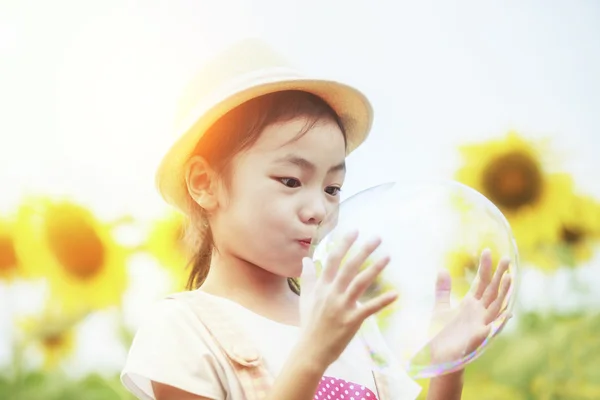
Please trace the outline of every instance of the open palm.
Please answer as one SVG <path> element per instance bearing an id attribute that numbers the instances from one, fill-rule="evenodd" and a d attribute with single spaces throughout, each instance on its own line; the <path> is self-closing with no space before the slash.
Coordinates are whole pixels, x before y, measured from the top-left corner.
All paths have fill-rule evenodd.
<path id="1" fill-rule="evenodd" d="M 436 284 L 436 299 L 432 321 L 432 328 L 438 327 L 439 331 L 429 344 L 431 361 L 436 364 L 457 361 L 478 348 L 490 333 L 492 322 L 496 321 L 503 313 L 503 306 L 511 284 L 511 277 L 507 272 L 510 260 L 502 259 L 492 277 L 492 265 L 491 254 L 489 250 L 485 250 L 481 256 L 477 278 L 468 294 L 462 300 L 458 307 L 450 308 L 451 279 L 449 273 L 444 270 L 439 274 Z M 509 318 L 505 318 L 502 328 Z"/>

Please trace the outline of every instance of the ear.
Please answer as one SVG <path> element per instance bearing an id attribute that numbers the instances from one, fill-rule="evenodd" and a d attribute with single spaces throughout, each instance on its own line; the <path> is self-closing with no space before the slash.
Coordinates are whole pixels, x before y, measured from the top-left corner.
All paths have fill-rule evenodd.
<path id="1" fill-rule="evenodd" d="M 186 173 L 185 177 L 188 191 L 190 195 L 199 206 L 209 212 L 215 210 L 217 206 L 217 175 L 204 158 L 200 156 L 193 156 L 188 162 L 186 168 Z"/>

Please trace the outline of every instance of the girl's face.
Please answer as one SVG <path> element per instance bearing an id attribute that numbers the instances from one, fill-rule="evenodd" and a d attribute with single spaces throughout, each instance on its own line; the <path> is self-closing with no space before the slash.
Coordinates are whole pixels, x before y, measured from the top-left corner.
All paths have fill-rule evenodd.
<path id="1" fill-rule="evenodd" d="M 301 272 L 301 258 L 308 255 L 310 241 L 319 224 L 328 213 L 336 209 L 339 202 L 339 192 L 345 178 L 345 144 L 343 134 L 335 122 L 327 120 L 319 121 L 303 135 L 298 136 L 309 121 L 305 118 L 299 118 L 289 121 L 267 126 L 253 146 L 237 155 L 232 162 L 228 189 L 219 194 L 218 209 L 212 214 L 211 227 L 217 247 L 221 253 L 237 257 L 283 277 L 298 277 Z"/>

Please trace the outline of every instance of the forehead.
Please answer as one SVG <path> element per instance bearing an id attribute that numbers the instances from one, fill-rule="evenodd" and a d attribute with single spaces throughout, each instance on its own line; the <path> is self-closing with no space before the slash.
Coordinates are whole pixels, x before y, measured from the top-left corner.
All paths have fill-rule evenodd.
<path id="1" fill-rule="evenodd" d="M 289 121 L 277 123 L 267 126 L 263 131 L 253 146 L 249 149 L 247 153 L 262 156 L 265 160 L 279 157 L 283 154 L 293 153 L 301 155 L 328 159 L 337 164 L 345 158 L 345 142 L 342 131 L 334 121 L 325 119 L 314 122 L 307 117 L 299 117 Z"/>

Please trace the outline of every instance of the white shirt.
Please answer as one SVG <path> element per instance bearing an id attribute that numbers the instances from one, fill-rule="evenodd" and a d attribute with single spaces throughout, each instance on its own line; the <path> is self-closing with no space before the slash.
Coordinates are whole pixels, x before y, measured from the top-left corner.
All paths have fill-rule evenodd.
<path id="1" fill-rule="evenodd" d="M 232 301 L 197 290 L 178 294 L 175 299 L 167 299 L 159 301 L 150 317 L 138 330 L 132 344 L 121 378 L 124 386 L 140 399 L 155 399 L 152 389 L 151 381 L 163 383 L 206 398 L 218 400 L 243 399 L 243 391 L 227 358 L 193 311 L 194 301 L 200 296 L 208 296 L 217 301 L 229 318 L 233 317 L 239 327 L 248 328 L 242 333 L 253 342 L 269 372 L 276 378 L 299 337 L 299 327 L 279 323 L 259 315 Z M 360 340 L 356 339 L 349 344 L 340 358 L 330 365 L 325 374 L 364 386 L 376 393 L 368 351 Z M 402 400 L 414 400 L 421 390 L 420 386 L 405 375 L 402 379 Z"/>

